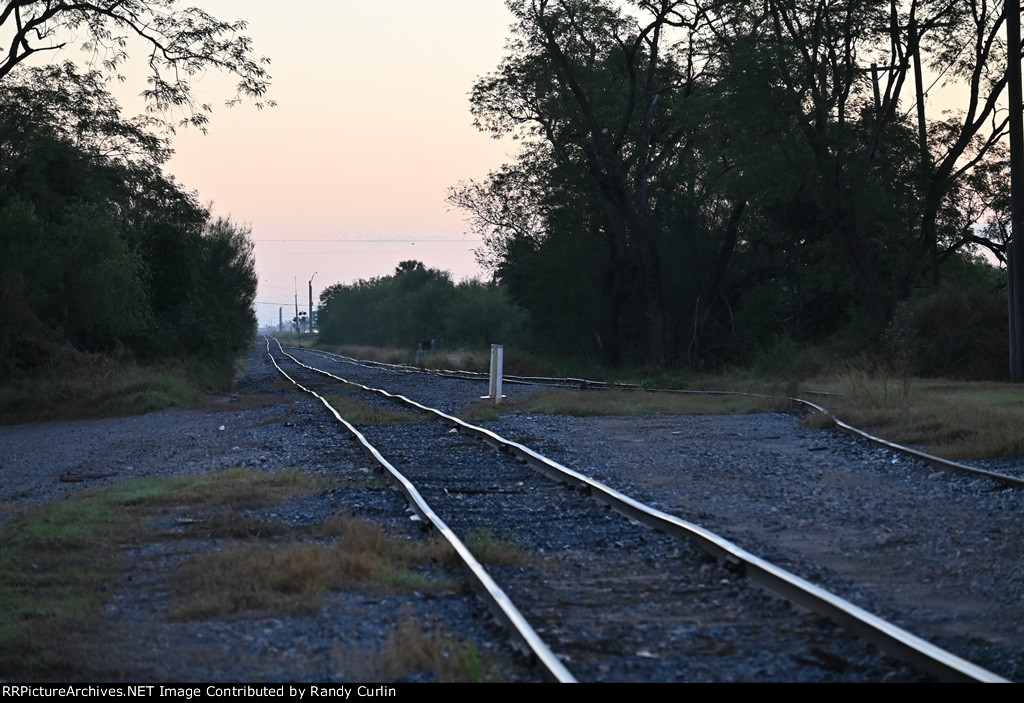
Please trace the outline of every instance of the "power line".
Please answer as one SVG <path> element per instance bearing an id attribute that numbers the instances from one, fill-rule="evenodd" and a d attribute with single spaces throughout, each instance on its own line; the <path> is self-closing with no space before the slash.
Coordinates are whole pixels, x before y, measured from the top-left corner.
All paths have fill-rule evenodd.
<path id="1" fill-rule="evenodd" d="M 346 243 L 350 242 L 357 243 L 415 243 L 419 242 L 428 243 L 479 243 L 483 241 L 482 239 L 461 239 L 441 238 L 425 239 L 421 238 L 411 239 L 373 239 L 351 238 L 309 239 L 288 239 L 278 238 L 276 239 L 255 239 L 254 242 L 259 243 L 273 243 L 277 242 L 300 243 Z"/>
<path id="2" fill-rule="evenodd" d="M 324 251 L 312 252 L 318 255 L 332 255 L 373 254 L 392 254 L 397 252 L 384 252 L 377 250 L 346 250 L 342 251 Z M 263 252 L 257 255 L 263 257 L 281 255 L 299 255 L 308 256 L 312 253 L 308 251 L 277 251 L 275 252 Z M 416 250 L 416 252 L 431 253 L 458 252 L 464 251 L 464 249 L 443 249 L 423 248 Z"/>

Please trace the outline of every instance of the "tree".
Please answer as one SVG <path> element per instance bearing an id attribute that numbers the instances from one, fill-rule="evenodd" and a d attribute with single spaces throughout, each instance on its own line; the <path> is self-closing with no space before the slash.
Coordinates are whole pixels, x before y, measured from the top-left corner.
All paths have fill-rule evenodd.
<path id="1" fill-rule="evenodd" d="M 244 98 L 255 100 L 257 107 L 273 104 L 264 97 L 269 86 L 268 59 L 254 56 L 251 39 L 242 33 L 246 27 L 245 21 L 224 22 L 195 7 L 181 7 L 176 0 L 7 0 L 0 7 L 0 39 L 6 50 L 0 50 L 0 82 L 6 81 L 16 67 L 38 57 L 53 54 L 76 41 L 90 56 L 90 60 L 106 77 L 120 77 L 119 70 L 128 58 L 131 45 L 135 41 L 146 47 L 149 72 L 148 87 L 143 93 L 154 113 L 162 115 L 179 110 L 181 114 L 180 123 L 205 128 L 212 107 L 196 100 L 192 88 L 192 79 L 211 68 L 237 77 L 236 94 L 227 104 L 233 104 Z"/>
<path id="2" fill-rule="evenodd" d="M 741 242 L 739 231 L 746 205 L 744 196 L 713 186 L 712 181 L 731 167 L 716 153 L 722 138 L 705 132 L 706 105 L 701 97 L 706 59 L 702 56 L 704 19 L 691 3 L 671 0 L 634 2 L 627 12 L 614 4 L 569 0 L 523 0 L 508 3 L 519 21 L 509 54 L 495 73 L 478 80 L 471 99 L 478 126 L 497 134 L 512 134 L 530 142 L 546 142 L 551 164 L 546 170 L 563 180 L 548 192 L 562 192 L 561 208 L 588 213 L 576 219 L 608 254 L 607 298 L 613 309 L 621 309 L 627 291 L 635 289 L 641 303 L 649 359 L 662 365 L 700 357 L 704 330 L 712 310 L 720 304 L 729 262 Z"/>
<path id="3" fill-rule="evenodd" d="M 512 343 L 519 339 L 519 312 L 510 305 L 498 288 L 470 281 L 454 284 L 447 272 L 425 266 L 421 261 L 407 260 L 399 263 L 392 275 L 346 284 L 333 284 L 321 293 L 319 314 L 320 336 L 324 342 L 413 348 L 423 339 L 433 339 L 451 349 L 461 345 L 482 345 L 499 340 Z"/>
<path id="4" fill-rule="evenodd" d="M 716 355 L 784 333 L 804 342 L 847 329 L 851 340 L 877 344 L 899 302 L 936 288 L 942 268 L 953 270 L 983 247 L 1004 259 L 1006 114 L 999 106 L 1005 87 L 1004 11 L 1001 0 L 634 0 L 624 3 L 571 0 L 508 0 L 518 22 L 501 65 L 475 84 L 470 103 L 478 127 L 497 135 L 511 135 L 525 143 L 516 162 L 452 191 L 449 201 L 467 210 L 485 242 L 484 261 L 551 339 L 563 330 L 582 340 L 598 338 L 609 362 L 620 357 L 618 347 L 605 341 L 637 339 L 635 323 L 641 320 L 650 361 L 699 365 Z M 937 115 L 928 93 L 938 84 L 965 88 L 958 109 Z M 737 308 L 748 294 L 772 314 Z M 558 294 L 565 314 L 543 305 Z"/>
<path id="5" fill-rule="evenodd" d="M 1005 86 L 1002 3 L 979 0 L 909 0 L 901 3 L 876 0 L 740 2 L 705 4 L 721 24 L 739 30 L 719 35 L 718 51 L 735 70 L 759 76 L 747 82 L 748 94 L 773 93 L 777 103 L 770 108 L 786 131 L 776 131 L 763 143 L 783 152 L 794 170 L 814 175 L 805 180 L 858 285 L 866 311 L 878 330 L 887 322 L 893 302 L 910 296 L 923 278 L 934 289 L 940 280 L 940 264 L 959 252 L 983 246 L 1001 255 L 1001 243 L 978 236 L 976 226 L 992 215 L 1000 195 L 991 174 L 1006 167 L 1001 142 L 1005 137 L 1008 116 L 998 108 Z M 930 93 L 936 86 L 960 88 L 959 105 L 936 119 L 931 113 L 936 102 Z M 901 190 L 885 207 L 898 216 L 879 223 L 880 192 Z"/>
<path id="6" fill-rule="evenodd" d="M 51 344 L 65 342 L 90 350 L 130 349 L 142 355 L 187 354 L 226 364 L 251 339 L 256 279 L 249 230 L 223 219 L 211 220 L 209 211 L 161 170 L 170 153 L 167 140 L 146 130 L 146 121 L 124 120 L 98 72 L 79 74 L 73 66 L 21 67 L 0 84 L 0 351 Z M 0 374 L 11 371 L 10 362 L 2 361 Z"/>

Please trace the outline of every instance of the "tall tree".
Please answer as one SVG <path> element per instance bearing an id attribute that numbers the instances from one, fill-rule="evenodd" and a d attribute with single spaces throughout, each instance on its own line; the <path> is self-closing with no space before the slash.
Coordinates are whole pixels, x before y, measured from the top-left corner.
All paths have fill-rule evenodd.
<path id="1" fill-rule="evenodd" d="M 187 352 L 226 362 L 250 338 L 254 325 L 252 305 L 255 294 L 255 272 L 247 229 L 222 220 L 211 222 L 209 212 L 198 204 L 197 197 L 163 174 L 162 167 L 171 153 L 167 139 L 146 130 L 146 121 L 124 120 L 98 72 L 79 74 L 71 64 L 33 68 L 21 67 L 0 83 L 0 303 L 0 346 L 11 345 L 16 338 L 67 342 L 90 349 L 130 348 L 141 353 L 169 354 Z"/>
<path id="2" fill-rule="evenodd" d="M 939 282 L 940 267 L 984 247 L 1004 259 L 999 215 L 1004 205 L 1006 115 L 998 107 L 1005 88 L 1003 24 L 1005 13 L 1000 0 L 637 0 L 625 3 L 566 0 L 509 0 L 518 22 L 507 55 L 495 72 L 476 81 L 471 101 L 478 126 L 497 135 L 510 134 L 526 142 L 518 162 L 453 192 L 452 202 L 471 211 L 485 239 L 488 260 L 505 283 L 517 282 L 524 305 L 531 292 L 553 265 L 607 267 L 609 285 L 583 285 L 586 275 L 574 270 L 572 282 L 610 321 L 642 319 L 649 358 L 657 363 L 698 362 L 735 329 L 735 305 L 750 292 L 770 301 L 789 333 L 820 335 L 854 322 L 861 338 L 877 341 L 898 303 Z M 958 110 L 938 114 L 929 93 L 939 84 L 965 89 Z M 575 313 L 572 323 L 595 318 Z"/>
<path id="3" fill-rule="evenodd" d="M 811 0 L 704 2 L 714 34 L 713 45 L 725 68 L 720 78 L 741 85 L 750 100 L 761 106 L 762 140 L 747 155 L 766 162 L 788 163 L 791 172 L 807 174 L 800 184 L 814 194 L 814 202 L 855 280 L 865 309 L 877 330 L 887 323 L 893 302 L 908 297 L 923 278 L 937 286 L 940 264 L 958 252 L 982 245 L 998 252 L 1001 244 L 978 236 L 976 228 L 998 199 L 987 173 L 1002 167 L 1000 144 L 1006 133 L 1006 116 L 997 110 L 1004 87 L 1003 5 L 982 0 L 842 0 L 834 3 Z M 938 85 L 963 91 L 957 108 L 936 119 L 928 93 Z M 726 121 L 750 119 L 741 112 L 727 109 L 722 116 Z M 769 186 L 763 182 L 751 186 L 762 193 Z M 916 122 L 916 144 L 908 139 Z"/>
<path id="4" fill-rule="evenodd" d="M 208 122 L 211 106 L 196 100 L 192 83 L 196 76 L 210 69 L 220 70 L 237 77 L 236 96 L 227 102 L 232 104 L 242 99 L 253 99 L 258 107 L 273 103 L 265 98 L 269 85 L 268 58 L 254 56 L 251 39 L 243 34 L 247 24 L 243 21 L 222 21 L 196 7 L 183 7 L 175 0 L 6 0 L 0 7 L 0 62 L 0 81 L 4 81 L 16 67 L 30 60 L 56 54 L 69 45 L 78 44 L 88 55 L 95 68 L 109 77 L 118 76 L 133 44 L 140 44 L 148 54 L 149 86 L 143 93 L 155 113 L 166 114 L 178 111 L 181 124 L 190 124 L 203 128 Z"/>
<path id="5" fill-rule="evenodd" d="M 730 168 L 698 148 L 695 136 L 704 107 L 693 109 L 688 105 L 700 83 L 704 63 L 697 35 L 704 25 L 690 2 L 638 2 L 629 14 L 610 4 L 571 0 L 534 0 L 509 3 L 518 21 L 510 53 L 496 72 L 479 80 L 471 101 L 478 125 L 497 134 L 510 133 L 546 143 L 558 174 L 584 173 L 587 179 L 574 188 L 573 207 L 590 204 L 588 226 L 607 249 L 612 273 L 609 287 L 613 300 L 634 284 L 641 300 L 649 357 L 658 365 L 679 362 L 699 335 L 713 301 L 717 301 L 727 264 L 740 240 L 738 229 L 745 208 L 742 196 L 724 204 L 706 188 L 710 175 Z M 691 273 L 686 283 L 698 291 L 691 295 L 680 290 L 680 271 Z M 692 239 L 694 246 L 679 248 L 667 242 L 677 238 Z M 666 246 L 688 259 L 665 261 Z M 696 261 L 702 250 L 708 265 Z"/>

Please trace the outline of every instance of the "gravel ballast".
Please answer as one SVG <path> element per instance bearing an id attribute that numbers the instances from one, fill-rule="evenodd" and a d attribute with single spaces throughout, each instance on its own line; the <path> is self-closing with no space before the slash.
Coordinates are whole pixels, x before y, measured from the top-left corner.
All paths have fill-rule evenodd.
<path id="1" fill-rule="evenodd" d="M 1021 559 L 1022 493 L 987 481 L 946 474 L 840 434 L 803 428 L 799 417 L 783 414 L 713 417 L 576 418 L 509 414 L 486 426 L 655 507 L 697 523 L 959 655 L 1012 680 L 1024 681 L 1024 564 Z M 297 468 L 315 473 L 365 476 L 369 463 L 313 398 L 284 388 L 261 348 L 255 349 L 233 395 L 211 410 L 159 412 L 136 418 L 46 423 L 0 428 L 0 521 L 5 522 L 43 502 L 62 499 L 84 487 L 149 476 L 185 475 L 241 465 L 269 471 Z M 140 572 L 110 608 L 111 633 L 136 632 L 134 654 L 114 669 L 98 669 L 96 677 L 207 680 L 344 680 L 349 675 L 337 653 L 350 643 L 381 641 L 404 609 L 472 641 L 500 662 L 505 680 L 537 680 L 476 599 L 374 598 L 342 593 L 316 618 L 174 623 L 166 621 L 166 572 L 178 555 L 139 554 Z M 330 366 L 340 376 L 393 391 L 454 414 L 486 393 L 486 383 L 377 371 L 338 364 Z M 333 511 L 348 511 L 416 530 L 397 492 L 339 490 L 278 511 L 277 520 L 307 523 Z M 753 680 L 739 672 L 709 673 L 704 680 Z M 301 351 L 303 361 L 328 367 L 323 356 Z M 532 391 L 527 387 L 509 385 L 504 392 L 511 397 Z"/>

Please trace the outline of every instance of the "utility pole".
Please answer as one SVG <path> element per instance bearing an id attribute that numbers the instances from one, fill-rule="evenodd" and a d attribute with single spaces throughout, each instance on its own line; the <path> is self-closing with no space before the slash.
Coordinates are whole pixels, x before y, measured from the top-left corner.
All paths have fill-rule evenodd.
<path id="1" fill-rule="evenodd" d="M 283 333 L 283 306 L 279 306 L 279 333 Z"/>
<path id="2" fill-rule="evenodd" d="M 301 336 L 301 329 L 299 320 L 297 300 L 297 277 L 293 279 L 295 294 L 294 302 L 295 304 L 295 330 L 298 335 Z"/>
<path id="3" fill-rule="evenodd" d="M 309 331 L 311 335 L 313 332 L 313 302 L 312 281 L 315 276 L 317 272 L 314 272 L 313 276 L 309 280 L 309 297 L 308 317 Z"/>
<path id="4" fill-rule="evenodd" d="M 1009 95 L 1010 167 L 1011 202 L 1011 230 L 1007 250 L 1008 306 L 1009 322 L 1009 365 L 1010 377 L 1013 382 L 1024 382 L 1024 249 L 1022 245 L 1024 238 L 1024 124 L 1021 67 L 1020 0 L 1007 0 L 1005 8 L 1007 23 L 1007 51 L 1008 61 L 1007 74 Z"/>

